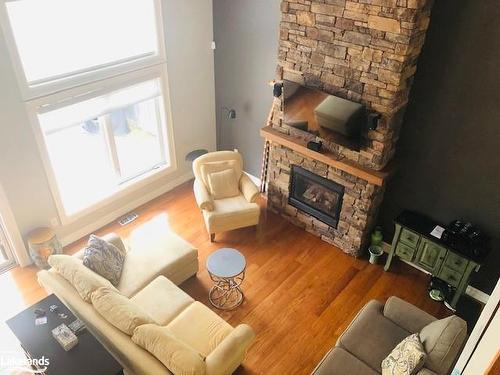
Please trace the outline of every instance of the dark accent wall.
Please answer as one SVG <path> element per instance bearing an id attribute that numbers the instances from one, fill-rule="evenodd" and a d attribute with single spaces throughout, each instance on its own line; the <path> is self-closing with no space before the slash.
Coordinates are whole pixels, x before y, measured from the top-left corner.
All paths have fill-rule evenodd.
<path id="1" fill-rule="evenodd" d="M 385 230 L 385 239 L 390 242 L 393 231 L 392 219 L 404 208 L 417 210 L 445 223 L 457 218 L 463 218 L 477 224 L 492 236 L 492 251 L 484 267 L 474 277 L 471 285 L 490 293 L 500 274 L 500 21 L 500 8 L 497 0 L 437 0 L 434 5 L 426 41 L 420 58 L 408 109 L 397 146 L 398 172 L 389 183 L 380 214 L 380 220 Z M 240 148 L 245 158 L 246 170 L 258 176 L 260 167 L 262 142 L 258 134 L 266 119 L 273 98 L 265 80 L 273 78 L 276 65 L 280 11 L 278 0 L 214 0 L 214 30 L 217 47 L 215 57 L 218 142 L 223 149 Z M 221 106 L 234 107 L 238 112 L 238 118 L 233 121 L 221 117 Z"/>
<path id="2" fill-rule="evenodd" d="M 387 240 L 392 239 L 393 227 L 392 220 L 404 207 L 424 213 L 445 224 L 456 218 L 462 218 L 476 224 L 492 236 L 492 251 L 485 265 L 473 278 L 472 285 L 486 292 L 491 292 L 500 274 L 500 24 L 500 8 L 497 0 L 437 0 L 434 5 L 426 42 L 418 64 L 418 69 L 397 147 L 396 158 L 399 162 L 399 171 L 389 184 L 380 213 Z"/>
<path id="3" fill-rule="evenodd" d="M 217 132 L 218 149 L 230 149 L 237 148 L 243 155 L 245 164 L 244 169 L 256 177 L 260 177 L 263 142 L 259 135 L 259 129 L 264 126 L 272 104 L 272 89 L 267 82 L 274 79 L 277 64 L 280 12 L 280 0 L 213 0 L 214 24 L 214 37 L 216 42 L 215 61 Z M 227 118 L 227 114 L 221 107 L 235 108 L 238 117 L 233 120 Z"/>

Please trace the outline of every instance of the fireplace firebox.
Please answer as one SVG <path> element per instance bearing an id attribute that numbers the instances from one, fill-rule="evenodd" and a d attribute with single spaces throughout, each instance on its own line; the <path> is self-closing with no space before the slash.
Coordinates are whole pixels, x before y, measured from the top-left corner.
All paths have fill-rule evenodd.
<path id="1" fill-rule="evenodd" d="M 315 174 L 297 165 L 291 165 L 291 171 L 288 202 L 291 205 L 307 213 L 334 228 L 337 228 L 342 204 L 342 200 L 344 192 L 344 186 Z"/>

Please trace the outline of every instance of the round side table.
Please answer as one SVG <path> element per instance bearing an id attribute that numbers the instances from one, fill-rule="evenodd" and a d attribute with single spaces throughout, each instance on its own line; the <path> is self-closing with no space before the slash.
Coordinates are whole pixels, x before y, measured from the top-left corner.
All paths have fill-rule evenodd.
<path id="1" fill-rule="evenodd" d="M 244 296 L 240 287 L 244 279 L 245 274 L 246 262 L 245 258 L 238 250 L 230 248 L 221 248 L 208 256 L 207 261 L 207 269 L 210 276 L 214 283 L 209 293 L 209 301 L 216 308 L 224 310 L 230 310 L 236 308 L 243 302 Z"/>

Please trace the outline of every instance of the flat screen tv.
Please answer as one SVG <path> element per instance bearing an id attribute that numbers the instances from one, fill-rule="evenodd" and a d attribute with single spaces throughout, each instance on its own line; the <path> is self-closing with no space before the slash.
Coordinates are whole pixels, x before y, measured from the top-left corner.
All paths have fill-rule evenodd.
<path id="1" fill-rule="evenodd" d="M 361 134 L 366 129 L 368 120 L 368 114 L 365 106 L 359 103 L 335 96 L 316 89 L 309 88 L 293 82 L 285 80 L 283 83 L 284 107 L 284 124 L 315 135 L 325 140 L 336 143 L 348 148 L 355 150 L 359 150 L 361 143 Z"/>

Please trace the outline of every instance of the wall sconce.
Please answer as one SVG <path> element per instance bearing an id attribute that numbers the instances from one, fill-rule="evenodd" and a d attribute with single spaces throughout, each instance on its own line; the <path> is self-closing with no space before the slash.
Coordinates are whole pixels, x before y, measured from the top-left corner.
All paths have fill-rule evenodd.
<path id="1" fill-rule="evenodd" d="M 235 109 L 231 109 L 226 107 L 222 107 L 222 110 L 227 113 L 227 118 L 230 119 L 236 119 L 236 111 Z"/>

